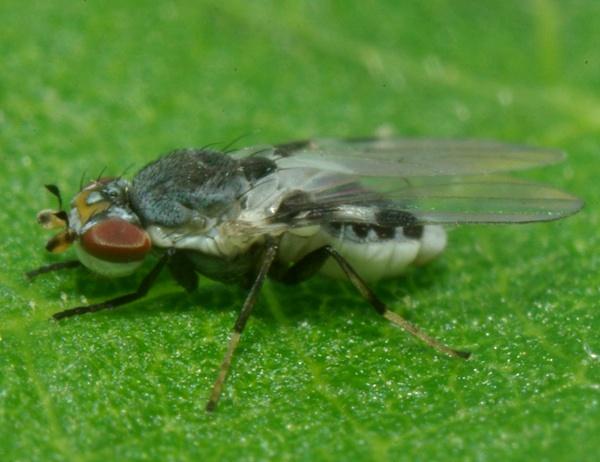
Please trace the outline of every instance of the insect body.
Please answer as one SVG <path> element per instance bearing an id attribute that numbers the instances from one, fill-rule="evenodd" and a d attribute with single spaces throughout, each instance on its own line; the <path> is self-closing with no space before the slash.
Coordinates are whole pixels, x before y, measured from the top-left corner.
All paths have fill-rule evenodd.
<path id="1" fill-rule="evenodd" d="M 63 211 L 58 187 L 46 186 L 59 200 L 59 211 L 44 210 L 37 217 L 45 228 L 65 228 L 46 244 L 50 252 L 60 252 L 74 244 L 79 259 L 45 266 L 27 274 L 31 277 L 50 271 L 82 265 L 105 276 L 125 276 L 137 270 L 151 252 L 160 257 L 152 270 L 146 275 L 137 291 L 101 303 L 69 309 L 55 314 L 55 319 L 117 307 L 143 297 L 166 265 L 178 283 L 190 292 L 197 286 L 198 274 L 224 282 L 237 282 L 249 287 L 249 293 L 236 322 L 219 373 L 207 405 L 208 411 L 215 408 L 241 335 L 266 277 L 290 284 L 301 282 L 318 272 L 335 277 L 346 276 L 378 313 L 441 352 L 467 359 L 469 354 L 443 345 L 386 307 L 367 286 L 366 282 L 399 275 L 409 264 L 423 264 L 438 255 L 446 246 L 446 235 L 442 225 L 466 223 L 520 223 L 555 220 L 576 212 L 583 206 L 580 200 L 556 189 L 494 175 L 502 172 L 558 162 L 564 156 L 558 151 L 501 144 L 493 142 L 385 139 L 321 140 L 248 148 L 226 154 L 207 149 L 176 150 L 141 169 L 130 181 L 120 178 L 101 178 L 86 185 L 72 200 L 70 212 Z"/>

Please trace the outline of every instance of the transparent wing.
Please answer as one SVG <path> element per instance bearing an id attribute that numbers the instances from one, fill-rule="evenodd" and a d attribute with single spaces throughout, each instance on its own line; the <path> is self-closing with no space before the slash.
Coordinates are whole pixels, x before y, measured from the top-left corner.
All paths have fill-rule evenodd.
<path id="1" fill-rule="evenodd" d="M 386 201 L 385 208 L 410 212 L 419 223 L 428 224 L 493 223 L 525 223 L 556 220 L 574 214 L 583 207 L 583 202 L 578 198 L 560 190 L 546 185 L 526 182 L 504 177 L 485 176 L 485 177 L 449 178 L 425 179 L 421 181 L 407 182 L 403 187 L 382 191 L 382 183 L 377 187 Z"/>
<path id="2" fill-rule="evenodd" d="M 369 178 L 361 180 L 347 176 L 345 183 L 339 180 L 340 175 L 333 175 L 330 180 L 323 176 L 318 187 L 308 196 L 299 196 L 297 200 L 290 200 L 271 217 L 274 222 L 284 222 L 293 227 L 333 221 L 360 222 L 392 226 L 402 226 L 407 224 L 407 215 L 411 216 L 411 223 L 418 224 L 507 223 L 525 223 L 557 220 L 577 212 L 584 205 L 580 199 L 553 187 L 525 182 L 510 178 L 489 176 L 481 177 L 451 177 L 422 178 L 406 180 L 392 180 L 388 178 Z M 331 181 L 332 188 L 327 187 L 326 182 Z"/>
<path id="3" fill-rule="evenodd" d="M 243 149 L 231 154 L 236 157 L 259 156 L 270 158 L 277 163 L 279 175 L 304 179 L 292 189 L 303 192 L 283 201 L 281 207 L 273 211 L 269 222 L 295 227 L 334 221 L 360 222 L 393 226 L 404 226 L 408 215 L 413 223 L 433 224 L 488 223 L 523 223 L 555 220 L 575 213 L 583 206 L 582 201 L 576 197 L 552 187 L 493 175 L 502 172 L 524 169 L 556 163 L 564 159 L 562 151 L 488 141 L 470 140 L 393 139 L 356 139 L 352 140 L 318 139 L 268 146 L 260 146 Z"/>
<path id="4" fill-rule="evenodd" d="M 564 159 L 564 154 L 557 150 L 479 140 L 439 140 L 429 139 L 373 138 L 371 139 L 322 139 L 299 141 L 272 146 L 259 146 L 242 149 L 233 153 L 234 157 L 258 155 L 274 159 L 280 168 L 314 168 L 322 170 L 364 176 L 389 177 L 441 176 L 462 175 L 478 175 L 526 169 L 538 166 L 556 163 Z"/>

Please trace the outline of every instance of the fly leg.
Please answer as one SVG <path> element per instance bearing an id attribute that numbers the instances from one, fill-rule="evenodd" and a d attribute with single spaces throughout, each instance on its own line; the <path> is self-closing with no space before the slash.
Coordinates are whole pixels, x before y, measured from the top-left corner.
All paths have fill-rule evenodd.
<path id="1" fill-rule="evenodd" d="M 310 278 L 316 274 L 322 267 L 326 261 L 331 256 L 326 246 L 317 249 L 307 254 L 288 268 L 280 268 L 273 264 L 273 270 L 269 273 L 269 277 L 279 282 L 286 284 L 297 284 Z"/>
<path id="2" fill-rule="evenodd" d="M 56 313 L 52 316 L 56 321 L 64 318 L 87 313 L 95 312 L 106 309 L 112 309 L 132 302 L 145 296 L 156 280 L 158 276 L 169 260 L 174 251 L 168 250 L 160 259 L 153 268 L 144 278 L 135 292 L 127 294 L 99 303 L 85 306 L 81 306 L 73 308 Z"/>
<path id="3" fill-rule="evenodd" d="M 330 246 L 327 245 L 312 251 L 285 271 L 278 270 L 269 276 L 278 281 L 289 284 L 295 284 L 309 278 L 317 273 L 329 257 L 334 259 L 352 283 L 366 300 L 372 305 L 376 312 L 394 324 L 401 327 L 428 345 L 437 350 L 455 357 L 468 358 L 471 353 L 452 349 L 429 336 L 413 324 L 388 308 L 374 293 L 346 260 L 343 256 Z"/>
<path id="4" fill-rule="evenodd" d="M 215 410 L 231 365 L 232 359 L 235 351 L 239 343 L 241 335 L 252 312 L 261 288 L 275 258 L 278 250 L 278 243 L 271 242 L 264 253 L 260 267 L 232 330 L 227 349 L 221 364 L 218 375 L 215 381 L 208 401 L 206 407 L 206 411 L 211 412 Z"/>
<path id="5" fill-rule="evenodd" d="M 79 260 L 70 260 L 66 261 L 58 262 L 42 266 L 30 271 L 25 274 L 28 279 L 31 280 L 40 275 L 51 272 L 58 271 L 63 269 L 67 269 L 76 268 L 82 266 Z"/>
<path id="6" fill-rule="evenodd" d="M 398 314 L 388 309 L 386 305 L 379 299 L 341 254 L 330 246 L 325 246 L 326 252 L 335 260 L 351 282 L 361 294 L 372 306 L 376 312 L 394 324 L 402 328 L 434 349 L 452 356 L 467 359 L 470 357 L 470 352 L 462 351 L 450 348 L 437 340 L 428 335 L 416 326 Z"/>

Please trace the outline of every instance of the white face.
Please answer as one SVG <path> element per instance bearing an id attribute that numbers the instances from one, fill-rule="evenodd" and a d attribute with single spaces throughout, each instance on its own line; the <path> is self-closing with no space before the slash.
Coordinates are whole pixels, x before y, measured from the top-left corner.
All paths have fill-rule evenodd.
<path id="1" fill-rule="evenodd" d="M 88 184 L 71 200 L 71 210 L 68 215 L 64 212 L 42 211 L 38 216 L 38 221 L 46 228 L 66 227 L 48 242 L 47 249 L 55 253 L 62 252 L 74 243 L 79 260 L 92 271 L 110 277 L 128 276 L 139 267 L 151 248 L 151 241 L 149 236 L 141 226 L 137 217 L 130 210 L 127 203 L 127 192 L 128 184 L 125 180 L 106 178 Z"/>

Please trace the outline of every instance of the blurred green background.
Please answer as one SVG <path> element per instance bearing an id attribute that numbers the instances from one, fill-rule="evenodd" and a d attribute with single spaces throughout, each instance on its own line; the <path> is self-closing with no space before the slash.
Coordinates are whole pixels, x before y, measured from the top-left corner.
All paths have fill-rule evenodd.
<path id="1" fill-rule="evenodd" d="M 600 351 L 598 301 L 600 293 L 600 210 L 598 206 L 600 103 L 598 40 L 600 2 L 544 0 L 475 2 L 470 0 L 390 1 L 191 1 L 169 2 L 66 0 L 20 2 L 4 0 L 0 3 L 0 236 L 0 461 L 196 460 L 594 460 L 600 452 Z M 310 136 L 358 136 L 384 132 L 407 136 L 487 138 L 558 147 L 571 153 L 566 163 L 522 175 L 526 178 L 550 182 L 583 197 L 588 205 L 579 215 L 561 222 L 538 225 L 453 229 L 447 254 L 432 265 L 409 273 L 404 279 L 377 284 L 375 290 L 397 310 L 449 344 L 475 352 L 467 363 L 440 356 L 379 319 L 348 284 L 317 278 L 294 289 L 268 284 L 246 332 L 217 414 L 206 416 L 203 407 L 244 292 L 203 279 L 198 294 L 186 295 L 165 275 L 147 298 L 124 309 L 71 319 L 58 325 L 47 320 L 53 312 L 86 302 L 99 301 L 134 288 L 141 276 L 111 282 L 77 269 L 27 282 L 22 272 L 65 256 L 49 256 L 42 250 L 48 235 L 35 225 L 35 212 L 56 205 L 42 185 L 56 182 L 70 198 L 83 175 L 132 173 L 159 154 L 176 147 L 225 143 L 245 134 L 239 145 L 283 141 Z"/>

